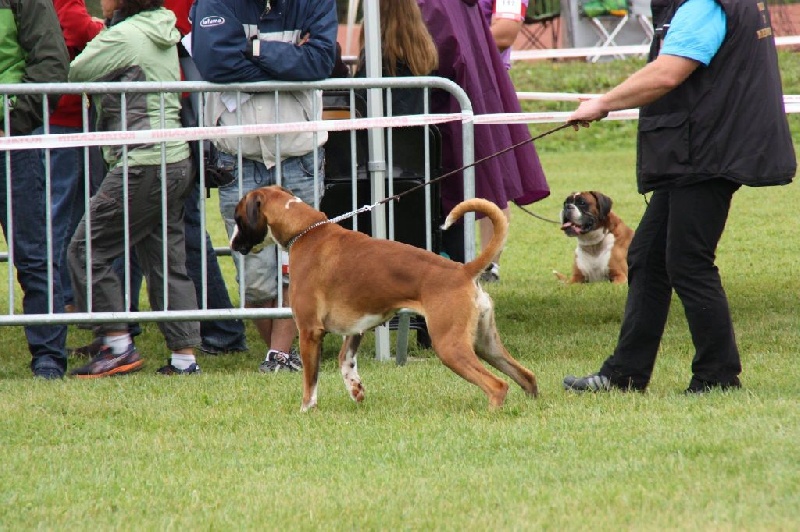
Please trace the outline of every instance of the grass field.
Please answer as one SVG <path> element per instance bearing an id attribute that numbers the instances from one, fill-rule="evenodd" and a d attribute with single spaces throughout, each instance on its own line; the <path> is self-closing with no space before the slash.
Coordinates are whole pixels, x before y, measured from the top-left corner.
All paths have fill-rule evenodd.
<path id="1" fill-rule="evenodd" d="M 0 529 L 289 530 L 521 530 L 581 528 L 651 530 L 797 530 L 800 493 L 797 356 L 800 343 L 800 274 L 796 238 L 785 234 L 796 224 L 800 191 L 793 185 L 738 192 L 717 258 L 731 305 L 744 366 L 741 391 L 684 397 L 693 351 L 679 301 L 675 300 L 650 389 L 644 394 L 574 395 L 560 390 L 564 374 L 595 371 L 614 346 L 627 288 L 603 284 L 564 286 L 554 280 L 551 270 L 568 271 L 575 242 L 563 236 L 557 228 L 514 209 L 500 283 L 488 286 L 497 306 L 499 330 L 510 351 L 538 375 L 542 397 L 530 401 L 514 386 L 502 411 L 489 412 L 483 394 L 442 366 L 430 351 L 415 349 L 407 367 L 373 361 L 371 337 L 363 345 L 360 367 L 368 398 L 358 406 L 348 399 L 334 361 L 339 339 L 326 338 L 318 411 L 299 414 L 301 380 L 297 374 L 260 375 L 256 370 L 264 349 L 249 325 L 249 354 L 198 358 L 205 374 L 189 378 L 163 378 L 153 373 L 168 355 L 155 325 L 147 324 L 138 344 L 148 360 L 145 370 L 132 376 L 87 382 L 44 382 L 31 379 L 22 328 L 0 327 L 0 405 L 0 449 Z M 555 218 L 565 195 L 580 189 L 599 189 L 615 199 L 615 211 L 634 228 L 644 209 L 644 199 L 635 192 L 633 123 L 600 123 L 577 133 L 564 131 L 540 141 L 539 149 L 552 191 L 551 197 L 530 207 L 540 215 Z M 601 91 L 638 65 L 635 61 L 602 65 L 539 63 L 512 71 L 519 90 Z M 800 94 L 796 58 L 782 54 L 788 94 Z M 88 342 L 88 332 L 70 328 L 69 344 Z M 220 222 L 213 218 L 215 244 L 223 242 Z"/>

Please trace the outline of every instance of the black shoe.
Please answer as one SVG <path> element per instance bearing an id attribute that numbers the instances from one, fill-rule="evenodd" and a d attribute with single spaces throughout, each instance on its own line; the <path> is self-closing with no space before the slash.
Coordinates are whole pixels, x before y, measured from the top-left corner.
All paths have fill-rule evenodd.
<path id="1" fill-rule="evenodd" d="M 114 355 L 110 347 L 105 346 L 101 349 L 100 353 L 84 366 L 74 369 L 70 374 L 75 377 L 80 378 L 95 378 L 116 375 L 127 374 L 141 369 L 143 362 L 134 344 L 130 344 L 128 348 L 124 353 L 118 355 Z"/>
<path id="2" fill-rule="evenodd" d="M 246 352 L 248 350 L 246 345 L 230 347 L 221 347 L 215 346 L 210 344 L 202 343 L 200 347 L 198 348 L 201 353 L 205 355 L 211 355 L 216 356 L 242 352 Z"/>
<path id="3" fill-rule="evenodd" d="M 37 378 L 47 380 L 54 380 L 63 379 L 64 375 L 64 372 L 58 368 L 52 367 L 45 367 L 41 368 L 34 369 L 34 377 Z"/>
<path id="4" fill-rule="evenodd" d="M 183 370 L 177 368 L 172 365 L 170 360 L 168 359 L 167 365 L 160 368 L 157 371 L 158 374 L 167 375 L 181 375 L 200 374 L 201 372 L 199 365 L 197 363 L 193 363 L 187 368 Z"/>
<path id="5" fill-rule="evenodd" d="M 688 387 L 684 392 L 686 395 L 697 394 L 705 394 L 715 389 L 723 391 L 733 389 L 738 389 L 742 387 L 738 377 L 734 377 L 731 381 L 726 383 L 706 381 L 693 377 L 692 378 Z"/>
<path id="6" fill-rule="evenodd" d="M 80 357 L 93 358 L 98 355 L 104 346 L 103 339 L 97 336 L 90 344 L 74 348 L 67 348 L 67 352 L 69 356 Z"/>
<path id="7" fill-rule="evenodd" d="M 563 385 L 565 390 L 580 392 L 605 392 L 611 390 L 611 383 L 608 378 L 598 373 L 596 373 L 580 378 L 570 375 L 566 376 L 563 381 Z"/>

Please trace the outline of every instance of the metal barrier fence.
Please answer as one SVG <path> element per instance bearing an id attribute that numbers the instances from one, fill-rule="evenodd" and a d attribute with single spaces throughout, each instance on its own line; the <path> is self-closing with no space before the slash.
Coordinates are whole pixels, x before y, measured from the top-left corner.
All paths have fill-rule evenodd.
<path id="1" fill-rule="evenodd" d="M 277 135 L 277 157 L 279 161 L 281 133 L 310 132 L 317 138 L 330 132 L 349 132 L 351 138 L 350 149 L 351 184 L 354 190 L 365 169 L 358 166 L 356 147 L 356 133 L 366 129 L 371 140 L 383 138 L 382 132 L 386 132 L 387 156 L 368 160 L 366 166 L 370 179 L 373 202 L 385 197 L 384 176 L 388 178 L 388 191 L 391 196 L 394 181 L 393 134 L 396 128 L 423 127 L 425 131 L 425 167 L 430 169 L 429 128 L 438 123 L 456 120 L 462 121 L 464 165 L 474 161 L 472 109 L 469 99 L 460 87 L 446 79 L 435 77 L 413 78 L 353 79 L 334 79 L 311 83 L 266 82 L 219 85 L 201 82 L 151 83 L 20 84 L 0 86 L 5 124 L 10 124 L 9 105 L 13 96 L 25 94 L 52 95 L 81 94 L 84 103 L 82 132 L 71 134 L 53 134 L 46 125 L 43 134 L 24 136 L 0 136 L 0 153 L 5 157 L 7 222 L 7 296 L 6 313 L 0 313 L 0 325 L 108 323 L 112 322 L 183 321 L 246 318 L 284 318 L 292 316 L 289 308 L 258 309 L 244 308 L 244 288 L 246 279 L 240 279 L 238 307 L 231 309 L 209 309 L 207 305 L 206 234 L 206 207 L 202 192 L 205 187 L 205 161 L 200 157 L 200 228 L 202 295 L 197 311 L 183 311 L 97 312 L 92 310 L 91 245 L 86 254 L 88 280 L 86 290 L 87 312 L 64 313 L 53 305 L 56 250 L 53 245 L 51 190 L 53 177 L 49 162 L 52 149 L 80 146 L 84 154 L 84 185 L 83 208 L 88 212 L 90 197 L 89 150 L 91 146 L 121 146 L 123 157 L 123 179 L 126 201 L 128 181 L 127 151 L 129 146 L 145 143 L 161 144 L 162 224 L 162 267 L 164 272 L 170 251 L 166 245 L 165 142 L 173 140 L 196 141 L 224 138 L 238 138 L 240 151 L 242 137 L 261 135 Z M 126 130 L 124 119 L 120 131 L 92 132 L 89 122 L 88 100 L 94 95 L 119 94 L 123 116 L 128 108 L 130 98 L 138 94 L 159 94 L 161 119 L 164 124 L 164 93 L 197 93 L 204 100 L 210 92 L 226 92 L 239 104 L 252 93 L 273 93 L 277 105 L 280 95 L 296 91 L 315 91 L 313 116 L 323 116 L 322 91 L 345 91 L 350 115 L 336 120 L 210 127 L 204 127 L 203 105 L 199 106 L 198 127 L 141 131 Z M 11 193 L 11 165 L 8 151 L 40 149 L 45 163 L 46 231 L 48 246 L 48 287 L 50 294 L 47 314 L 24 314 L 19 311 L 13 254 L 14 228 L 12 222 L 13 209 L 26 209 L 25 204 L 13 204 Z M 391 91 L 411 88 L 424 90 L 425 114 L 392 117 L 390 103 L 384 117 L 361 118 L 355 113 L 357 91 L 369 92 L 371 98 L 384 94 L 387 101 L 391 101 Z M 433 115 L 428 113 L 431 90 L 446 90 L 460 103 L 462 113 L 453 115 Z M 137 294 L 131 293 L 130 240 L 127 214 L 125 220 L 125 273 L 123 282 L 127 310 Z M 385 206 L 376 207 L 372 213 L 374 237 L 394 236 L 392 210 L 395 206 L 389 203 L 389 230 L 384 229 Z M 475 255 L 474 213 L 465 218 L 465 254 L 469 258 Z M 464 173 L 465 197 L 474 197 L 474 171 L 469 167 Z M 426 189 L 426 231 L 432 233 L 431 192 Z M 318 159 L 315 152 L 314 179 L 316 186 L 320 181 Z M 242 194 L 242 171 L 239 163 L 238 185 L 240 198 Z M 164 275 L 163 292 L 167 309 L 167 276 Z M 357 196 L 353 192 L 351 209 L 358 209 Z M 47 106 L 42 104 L 46 124 L 49 116 Z M 315 193 L 315 206 L 319 207 L 321 197 Z M 91 229 L 90 219 L 86 227 L 87 236 Z M 426 170 L 425 181 L 430 180 L 431 174 Z M 280 306 L 283 294 L 278 289 Z M 236 156 L 241 164 L 241 150 Z M 280 169 L 276 176 L 280 184 Z"/>

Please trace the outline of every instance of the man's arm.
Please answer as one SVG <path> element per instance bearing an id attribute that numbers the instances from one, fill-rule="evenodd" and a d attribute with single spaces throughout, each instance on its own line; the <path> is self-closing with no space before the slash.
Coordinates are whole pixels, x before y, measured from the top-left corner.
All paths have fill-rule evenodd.
<path id="1" fill-rule="evenodd" d="M 303 39 L 300 45 L 275 41 L 261 42 L 259 56 L 252 59 L 273 79 L 288 81 L 314 81 L 324 79 L 330 76 L 335 60 L 335 51 L 338 29 L 337 9 L 335 0 L 313 0 L 310 4 L 312 8 L 302 32 Z"/>
<path id="2" fill-rule="evenodd" d="M 242 24 L 226 1 L 216 0 L 196 0 L 191 12 L 192 20 L 191 47 L 193 60 L 204 80 L 209 82 L 218 83 L 257 81 L 263 81 L 268 79 L 260 69 L 245 54 L 248 44 L 248 39 Z"/>
<path id="3" fill-rule="evenodd" d="M 612 111 L 635 108 L 651 103 L 663 96 L 685 81 L 701 64 L 694 60 L 672 55 L 659 55 L 656 59 L 638 71 L 614 88 L 602 96 L 582 102 L 576 111 L 568 118 L 568 122 L 575 122 L 588 127 L 589 122 L 599 120 L 605 117 Z"/>
<path id="4" fill-rule="evenodd" d="M 27 53 L 25 72 L 21 82 L 26 83 L 49 83 L 66 82 L 69 62 L 69 57 L 52 0 L 21 0 L 18 5 L 17 23 L 19 44 Z M 12 128 L 26 134 L 43 123 L 42 96 L 30 95 L 21 95 L 16 98 L 11 115 Z M 59 95 L 49 95 L 48 100 L 50 110 L 54 109 L 59 99 Z"/>
<path id="5" fill-rule="evenodd" d="M 658 57 L 619 85 L 601 97 L 583 102 L 575 112 L 569 117 L 568 122 L 588 126 L 591 121 L 603 119 L 610 111 L 639 107 L 653 102 L 682 83 L 700 66 L 708 65 L 717 53 L 726 35 L 726 16 L 721 6 L 714 0 L 687 0 L 675 13 Z"/>
<path id="6" fill-rule="evenodd" d="M 242 25 L 226 2 L 218 0 L 198 0 L 194 6 L 192 32 L 192 55 L 204 80 L 216 83 L 280 80 L 285 81 L 300 81 L 324 79 L 330 75 L 335 57 L 335 45 L 338 26 L 335 0 L 315 0 L 309 3 L 312 8 L 305 27 L 300 30 L 309 38 L 300 45 L 290 42 L 260 40 L 258 55 L 252 54 L 252 44 L 245 32 Z"/>

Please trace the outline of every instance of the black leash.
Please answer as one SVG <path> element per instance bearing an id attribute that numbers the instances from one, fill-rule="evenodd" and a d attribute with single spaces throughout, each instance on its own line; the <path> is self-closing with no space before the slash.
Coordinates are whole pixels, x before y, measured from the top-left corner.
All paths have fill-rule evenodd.
<path id="1" fill-rule="evenodd" d="M 398 200 L 403 196 L 430 185 L 469 168 L 510 151 L 524 144 L 538 140 L 572 125 L 571 123 L 565 123 L 534 137 L 516 143 L 504 149 L 473 162 L 472 163 L 446 173 L 436 178 L 413 187 L 405 191 L 386 198 L 369 207 L 370 209 L 390 201 Z M 521 207 L 519 207 L 529 214 L 539 219 L 553 223 L 560 223 L 539 216 Z"/>
<path id="2" fill-rule="evenodd" d="M 555 224 L 561 224 L 561 222 L 557 220 L 547 218 L 537 214 L 531 211 L 520 205 L 515 204 L 517 207 L 529 215 L 542 221 Z"/>
<path id="3" fill-rule="evenodd" d="M 573 123 L 564 123 L 543 133 L 529 139 L 525 139 L 499 151 L 437 177 L 426 182 L 422 183 L 402 192 L 383 199 L 373 204 L 363 206 L 353 211 L 345 213 L 336 217 L 316 223 L 302 231 L 290 239 L 283 247 L 288 250 L 294 242 L 310 231 L 319 226 L 328 223 L 336 223 L 353 217 L 363 212 L 371 211 L 374 208 L 390 201 L 399 201 L 403 196 L 442 180 L 459 172 L 510 151 L 520 146 L 529 142 L 533 142 L 568 127 L 572 127 Z M 518 207 L 528 214 L 543 221 L 559 224 L 560 222 L 542 217 L 518 205 Z"/>

